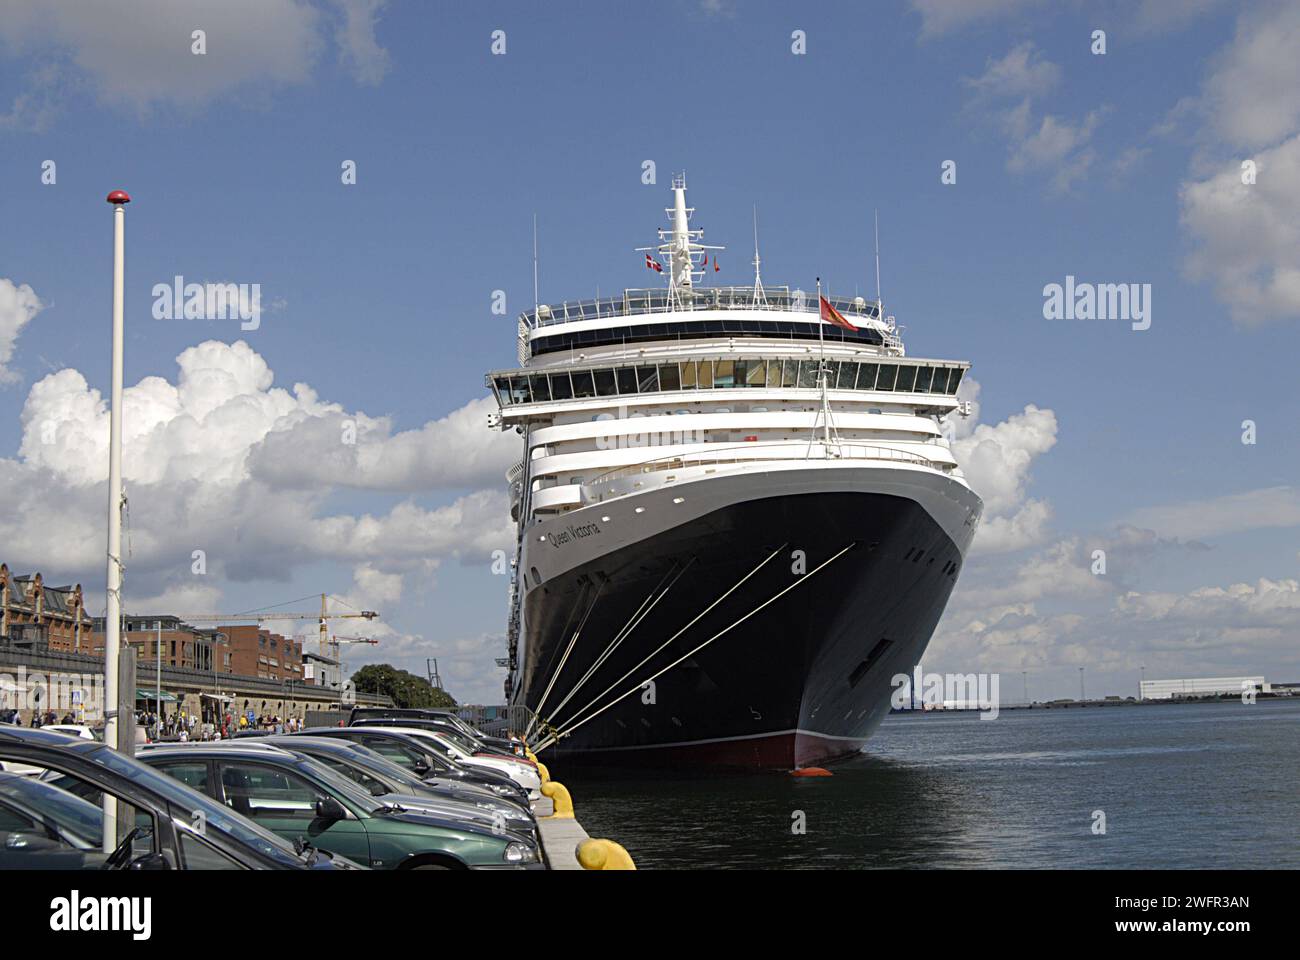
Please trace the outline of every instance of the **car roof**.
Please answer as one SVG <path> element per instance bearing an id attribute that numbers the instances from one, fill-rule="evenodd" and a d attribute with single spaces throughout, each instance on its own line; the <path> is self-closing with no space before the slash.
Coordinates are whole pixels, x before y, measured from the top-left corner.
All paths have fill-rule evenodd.
<path id="1" fill-rule="evenodd" d="M 84 751 L 96 749 L 104 745 L 96 741 L 72 736 L 66 733 L 48 731 L 38 728 L 10 727 L 6 725 L 0 725 L 0 742 L 59 747 Z"/>
<path id="2" fill-rule="evenodd" d="M 274 743 L 247 743 L 230 740 L 220 741 L 172 742 L 139 745 L 136 756 L 167 754 L 173 753 L 191 755 L 216 751 L 224 756 L 229 755 L 265 756 L 269 754 L 293 756 L 291 752 Z"/>

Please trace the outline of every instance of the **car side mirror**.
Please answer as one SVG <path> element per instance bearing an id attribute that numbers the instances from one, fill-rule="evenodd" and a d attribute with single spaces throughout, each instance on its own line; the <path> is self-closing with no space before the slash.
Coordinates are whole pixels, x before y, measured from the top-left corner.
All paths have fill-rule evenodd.
<path id="1" fill-rule="evenodd" d="M 336 798 L 327 796 L 317 799 L 315 810 L 317 817 L 325 820 L 334 821 L 345 819 L 347 815 L 345 808 Z"/>
<path id="2" fill-rule="evenodd" d="M 383 784 L 377 781 L 375 781 L 370 783 L 369 788 L 371 795 L 376 797 L 385 795 L 389 792 Z"/>
<path id="3" fill-rule="evenodd" d="M 166 870 L 171 869 L 171 863 L 160 853 L 152 852 L 143 855 L 131 861 L 127 869 L 132 871 L 157 870 Z"/>
<path id="4" fill-rule="evenodd" d="M 425 759 L 417 759 L 413 764 L 412 768 L 414 772 L 422 776 L 428 773 L 432 769 L 430 764 Z"/>
<path id="5" fill-rule="evenodd" d="M 4 843 L 6 851 L 13 853 L 40 855 L 59 851 L 63 848 L 59 842 L 39 834 L 15 832 L 7 836 Z"/>

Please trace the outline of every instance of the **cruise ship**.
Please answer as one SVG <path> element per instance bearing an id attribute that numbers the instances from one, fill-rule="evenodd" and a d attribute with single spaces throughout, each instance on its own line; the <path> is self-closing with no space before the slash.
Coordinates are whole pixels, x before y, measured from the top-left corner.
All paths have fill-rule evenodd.
<path id="1" fill-rule="evenodd" d="M 983 510 L 944 439 L 941 419 L 970 413 L 956 394 L 968 362 L 907 357 L 898 326 L 875 299 L 834 297 L 820 290 L 763 285 L 756 224 L 752 285 L 705 286 L 718 272 L 718 248 L 703 244 L 681 176 L 672 180 L 673 205 L 655 246 L 637 249 L 661 288 L 625 290 L 621 296 L 537 306 L 518 319 L 518 368 L 494 371 L 485 378 L 500 404 L 490 426 L 521 435 L 521 458 L 506 475 L 517 538 L 509 603 L 505 693 L 536 750 L 611 766 L 650 765 L 800 769 L 855 754 L 889 711 L 895 674 L 912 675 L 952 592 Z"/>

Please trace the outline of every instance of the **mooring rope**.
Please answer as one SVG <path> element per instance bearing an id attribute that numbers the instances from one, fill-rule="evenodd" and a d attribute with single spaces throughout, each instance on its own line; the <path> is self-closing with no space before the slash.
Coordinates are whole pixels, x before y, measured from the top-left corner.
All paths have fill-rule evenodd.
<path id="1" fill-rule="evenodd" d="M 549 726 L 554 717 L 577 692 L 595 673 L 620 645 L 664 597 L 696 559 L 693 555 L 690 560 L 678 570 L 675 577 L 671 568 L 647 596 L 638 609 L 620 629 L 611 642 L 577 682 L 565 697 L 550 713 L 545 719 L 544 723 Z"/>
<path id="2" fill-rule="evenodd" d="M 540 712 L 560 673 L 598 600 L 606 581 L 602 579 L 595 592 L 585 614 L 573 634 L 560 661 L 553 672 L 535 711 L 534 724 L 540 717 Z M 527 734 L 531 735 L 533 728 L 531 724 Z"/>
<path id="3" fill-rule="evenodd" d="M 730 631 L 802 583 L 806 581 L 856 545 L 852 542 L 790 585 L 679 658 L 655 673 L 600 709 L 555 734 L 549 735 L 533 752 L 539 752 L 562 738 L 570 735 L 579 727 L 633 694 L 644 686 L 683 661 L 693 656 L 712 642 Z"/>

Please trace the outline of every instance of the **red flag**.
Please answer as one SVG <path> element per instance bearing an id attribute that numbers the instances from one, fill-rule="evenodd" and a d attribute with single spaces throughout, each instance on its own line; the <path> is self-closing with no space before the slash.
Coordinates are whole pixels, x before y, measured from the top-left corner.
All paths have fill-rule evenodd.
<path id="1" fill-rule="evenodd" d="M 844 329 L 851 331 L 857 331 L 857 328 L 841 315 L 830 303 L 824 296 L 820 296 L 820 318 Z"/>
<path id="2" fill-rule="evenodd" d="M 662 266 L 647 253 L 645 256 L 645 264 L 647 269 L 652 269 L 658 272 L 662 272 Z"/>
<path id="3" fill-rule="evenodd" d="M 720 267 L 718 263 L 717 257 L 715 254 L 714 259 L 714 271 L 716 272 L 720 271 Z"/>
<path id="4" fill-rule="evenodd" d="M 708 267 L 708 257 L 707 252 L 704 256 L 700 266 L 702 270 Z"/>

